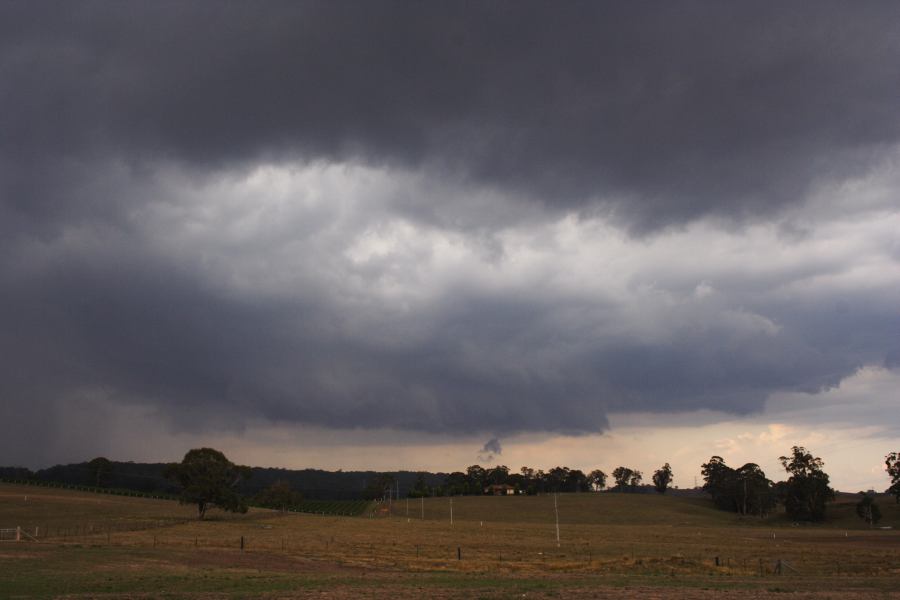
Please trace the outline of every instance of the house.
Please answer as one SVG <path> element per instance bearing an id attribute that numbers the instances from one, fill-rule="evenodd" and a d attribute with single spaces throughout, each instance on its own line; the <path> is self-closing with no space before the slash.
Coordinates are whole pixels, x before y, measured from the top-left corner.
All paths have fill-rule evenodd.
<path id="1" fill-rule="evenodd" d="M 484 488 L 484 495 L 495 495 L 499 496 L 508 495 L 515 495 L 515 487 L 505 484 L 493 484 Z"/>

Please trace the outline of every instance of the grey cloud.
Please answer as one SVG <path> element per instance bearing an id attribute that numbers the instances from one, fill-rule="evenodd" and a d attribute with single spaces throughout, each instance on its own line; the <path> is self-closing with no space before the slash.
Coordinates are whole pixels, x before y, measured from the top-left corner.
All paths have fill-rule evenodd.
<path id="1" fill-rule="evenodd" d="M 478 460 L 485 462 L 492 462 L 496 456 L 502 454 L 502 447 L 499 439 L 495 437 L 487 441 L 477 453 Z"/>
<path id="2" fill-rule="evenodd" d="M 450 296 L 400 315 L 377 301 L 349 310 L 340 303 L 341 286 L 296 290 L 289 299 L 222 294 L 188 259 L 183 266 L 157 261 L 137 249 L 111 243 L 102 256 L 62 251 L 49 267 L 5 280 L 0 307 L 4 334 L 3 394 L 28 417 L 34 401 L 68 397 L 70 390 L 103 387 L 120 402 L 156 406 L 177 428 L 236 427 L 247 417 L 333 427 L 394 428 L 439 432 L 559 431 L 574 434 L 604 431 L 608 411 L 673 411 L 712 409 L 745 414 L 761 410 L 768 395 L 777 391 L 815 392 L 832 387 L 864 365 L 881 362 L 885 352 L 898 352 L 896 311 L 863 294 L 845 295 L 842 301 L 857 308 L 852 311 L 771 303 L 754 307 L 786 325 L 776 334 L 729 314 L 730 300 L 715 304 L 698 302 L 676 312 L 663 303 L 645 308 L 648 319 L 663 315 L 672 322 L 658 327 L 665 339 L 653 342 L 603 330 L 609 324 L 627 319 L 620 304 L 574 298 L 556 289 L 534 290 L 533 294 L 495 296 L 476 289 L 451 291 Z"/>
<path id="3" fill-rule="evenodd" d="M 743 414 L 761 411 L 773 392 L 814 392 L 833 387 L 864 365 L 896 366 L 900 352 L 896 283 L 833 287 L 817 296 L 779 292 L 795 282 L 826 278 L 850 269 L 858 254 L 840 251 L 831 259 L 801 255 L 821 224 L 812 217 L 782 249 L 795 260 L 750 265 L 756 255 L 715 266 L 701 249 L 632 265 L 634 284 L 610 291 L 597 284 L 622 256 L 601 256 L 580 282 L 554 280 L 574 268 L 571 256 L 538 237 L 527 251 L 552 257 L 552 269 L 495 284 L 489 278 L 515 266 L 503 234 L 553 224 L 561 211 L 577 211 L 585 223 L 599 213 L 644 231 L 709 216 L 766 218 L 789 206 L 802 212 L 810 184 L 863 172 L 898 139 L 897 4 L 665 4 L 636 8 L 597 4 L 326 3 L 160 3 L 4 4 L 0 9 L 0 351 L 0 416 L 21 425 L 0 449 L 22 451 L 28 439 L 51 440 L 66 425 L 59 409 L 95 395 L 112 404 L 145 406 L 185 431 L 241 427 L 249 418 L 336 428 L 383 428 L 502 436 L 524 430 L 584 434 L 606 430 L 609 412 L 711 409 Z M 379 168 L 384 180 L 349 189 L 316 181 L 229 198 L 230 187 L 259 164 L 324 166 L 335 162 Z M 356 242 L 399 219 L 416 230 L 400 247 L 357 260 L 348 257 Z M 443 244 L 473 254 L 437 275 L 433 232 L 459 236 Z M 897 262 L 897 238 L 887 235 L 871 253 Z M 715 296 L 694 299 L 690 292 L 706 278 L 716 286 Z M 610 252 L 628 253 L 653 240 L 644 237 Z M 284 193 L 280 205 L 252 195 Z M 853 210 L 845 201 L 828 218 Z"/>
<path id="4" fill-rule="evenodd" d="M 548 207 L 609 211 L 640 231 L 711 215 L 752 219 L 802 200 L 813 182 L 864 172 L 900 135 L 895 105 L 900 89 L 893 65 L 900 50 L 897 3 L 654 3 L 624 6 L 604 3 L 492 3 L 480 5 L 444 3 L 127 3 L 4 4 L 0 47 L 2 151 L 7 198 L 21 198 L 23 211 L 54 202 L 35 191 L 35 176 L 52 168 L 46 161 L 116 154 L 138 164 L 163 158 L 202 168 L 288 156 L 419 168 L 504 189 Z"/>

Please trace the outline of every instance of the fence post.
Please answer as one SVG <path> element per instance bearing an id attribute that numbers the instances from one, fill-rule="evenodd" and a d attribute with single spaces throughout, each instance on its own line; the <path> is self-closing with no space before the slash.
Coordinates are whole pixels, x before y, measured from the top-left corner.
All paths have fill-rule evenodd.
<path id="1" fill-rule="evenodd" d="M 21 529 L 18 525 L 16 528 L 16 542 L 22 541 L 21 540 Z"/>
<path id="2" fill-rule="evenodd" d="M 461 547 L 459 547 L 457 548 L 458 560 L 461 560 Z"/>
<path id="3" fill-rule="evenodd" d="M 244 549 L 244 536 L 241 536 L 240 541 L 240 550 L 243 551 Z"/>

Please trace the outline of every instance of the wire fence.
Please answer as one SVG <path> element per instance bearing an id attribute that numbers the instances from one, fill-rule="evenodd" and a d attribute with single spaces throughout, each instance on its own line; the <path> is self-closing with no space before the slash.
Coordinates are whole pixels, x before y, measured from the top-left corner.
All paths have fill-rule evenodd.
<path id="1" fill-rule="evenodd" d="M 550 540 L 543 544 L 528 540 L 520 544 L 510 540 L 473 539 L 470 531 L 461 533 L 457 542 L 448 530 L 436 536 L 425 531 L 418 539 L 359 540 L 347 535 L 328 535 L 329 524 L 306 532 L 282 532 L 271 522 L 243 523 L 244 535 L 237 535 L 233 523 L 216 523 L 217 530 L 210 531 L 195 519 L 81 525 L 30 531 L 28 541 L 85 547 L 152 548 L 181 555 L 197 552 L 214 551 L 273 557 L 277 555 L 330 562 L 347 566 L 398 569 L 412 571 L 455 570 L 479 572 L 502 571 L 586 572 L 677 577 L 703 575 L 730 577 L 811 575 L 816 576 L 895 576 L 900 552 L 895 544 L 855 555 L 843 551 L 821 552 L 812 544 L 767 547 L 758 543 L 728 548 L 699 545 L 679 546 L 677 542 L 627 541 L 610 540 L 606 543 L 583 541 L 566 542 L 558 546 Z M 0 539 L 10 541 L 20 528 L 0 530 Z M 327 522 L 340 521 L 338 517 L 324 517 Z"/>

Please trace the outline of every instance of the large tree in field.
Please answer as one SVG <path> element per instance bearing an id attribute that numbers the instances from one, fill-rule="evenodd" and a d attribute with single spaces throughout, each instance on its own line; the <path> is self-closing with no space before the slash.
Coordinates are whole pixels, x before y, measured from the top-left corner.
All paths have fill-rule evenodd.
<path id="1" fill-rule="evenodd" d="M 592 470 L 588 477 L 588 481 L 593 488 L 598 491 L 602 490 L 606 487 L 607 477 L 606 473 L 600 469 Z"/>
<path id="2" fill-rule="evenodd" d="M 885 458 L 885 463 L 887 472 L 891 479 L 891 486 L 885 491 L 888 493 L 894 495 L 897 503 L 900 503 L 900 453 L 896 452 L 890 452 Z"/>
<path id="3" fill-rule="evenodd" d="M 798 520 L 820 521 L 824 519 L 826 502 L 834 499 L 834 490 L 829 487 L 829 477 L 823 470 L 824 463 L 821 458 L 815 457 L 803 447 L 793 446 L 791 455 L 778 458 L 785 469 L 791 475 L 787 481 L 778 485 L 788 516 Z"/>
<path id="4" fill-rule="evenodd" d="M 656 491 L 661 494 L 665 493 L 673 477 L 673 473 L 669 463 L 665 463 L 663 467 L 655 471 L 652 478 Z"/>
<path id="5" fill-rule="evenodd" d="M 202 520 L 210 507 L 214 506 L 223 510 L 243 513 L 247 511 L 246 501 L 234 490 L 238 483 L 250 475 L 249 467 L 239 466 L 229 461 L 222 452 L 211 448 L 200 448 L 187 451 L 181 463 L 173 463 L 167 466 L 165 474 L 167 478 L 176 482 L 182 487 L 180 501 L 184 504 L 196 504 L 198 508 L 198 518 Z"/>

